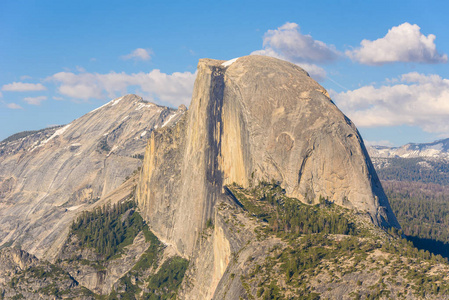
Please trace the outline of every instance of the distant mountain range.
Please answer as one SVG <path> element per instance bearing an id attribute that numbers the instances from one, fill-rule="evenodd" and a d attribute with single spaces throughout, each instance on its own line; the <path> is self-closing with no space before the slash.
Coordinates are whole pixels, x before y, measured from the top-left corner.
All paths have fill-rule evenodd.
<path id="1" fill-rule="evenodd" d="M 398 147 L 373 146 L 367 147 L 373 164 L 381 181 L 386 194 L 407 238 L 412 241 L 419 248 L 428 250 L 435 254 L 440 254 L 448 258 L 449 254 L 449 208 L 448 200 L 449 196 L 449 139 L 444 139 L 428 143 L 411 143 Z"/>
<path id="2" fill-rule="evenodd" d="M 394 158 L 392 157 L 411 158 L 416 158 L 420 157 L 427 158 L 449 158 L 449 138 L 445 139 L 439 140 L 429 143 L 411 143 L 398 147 L 377 146 L 373 146 L 367 147 L 369 153 L 371 157 Z"/>

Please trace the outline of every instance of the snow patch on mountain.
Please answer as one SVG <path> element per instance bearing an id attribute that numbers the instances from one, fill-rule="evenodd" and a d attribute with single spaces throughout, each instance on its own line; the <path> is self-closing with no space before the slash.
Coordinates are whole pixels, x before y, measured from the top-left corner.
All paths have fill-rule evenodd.
<path id="1" fill-rule="evenodd" d="M 223 63 L 222 64 L 223 67 L 228 67 L 234 63 L 239 57 L 232 59 L 227 61 Z"/>
<path id="2" fill-rule="evenodd" d="M 398 147 L 374 146 L 368 146 L 367 148 L 369 153 L 371 157 L 392 158 L 396 157 L 405 158 L 416 158 L 420 157 L 427 158 L 437 158 L 435 159 L 444 158 L 449 158 L 449 139 L 443 139 L 445 140 L 440 140 L 430 143 L 411 143 Z"/>

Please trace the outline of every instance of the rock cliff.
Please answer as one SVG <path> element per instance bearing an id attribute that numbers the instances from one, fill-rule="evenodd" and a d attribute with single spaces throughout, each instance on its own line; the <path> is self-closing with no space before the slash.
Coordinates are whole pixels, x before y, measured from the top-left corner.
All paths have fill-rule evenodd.
<path id="1" fill-rule="evenodd" d="M 65 240 L 69 225 L 79 212 L 86 209 L 115 189 L 140 166 L 148 136 L 154 128 L 169 126 L 181 117 L 185 109 L 175 110 L 150 103 L 135 95 L 128 95 L 116 99 L 64 126 L 33 132 L 28 136 L 15 135 L 0 144 L 0 245 L 6 246 L 11 245 L 17 246 L 40 258 L 53 260 Z"/>
<path id="2" fill-rule="evenodd" d="M 357 129 L 334 105 L 326 91 L 297 66 L 274 58 L 251 56 L 227 61 L 200 59 L 191 106 L 175 110 L 148 103 L 134 95 L 118 98 L 67 125 L 35 132 L 17 134 L 0 143 L 0 261 L 5 265 L 0 270 L 0 298 L 33 298 L 76 297 L 80 299 L 113 298 L 227 299 L 284 298 L 294 297 L 314 299 L 320 296 L 346 299 L 350 297 L 376 297 L 421 299 L 421 295 L 449 295 L 448 266 L 444 259 L 419 251 L 401 237 L 400 227 L 390 207 Z M 140 172 L 134 172 L 140 164 L 145 150 L 145 156 Z M 70 226 L 76 215 L 81 217 Z"/>
<path id="3" fill-rule="evenodd" d="M 289 195 L 310 204 L 318 202 L 321 196 L 342 206 L 368 213 L 375 224 L 383 226 L 399 226 L 386 198 L 358 131 L 350 120 L 341 113 L 328 96 L 327 92 L 304 71 L 296 65 L 276 59 L 258 56 L 247 56 L 228 62 L 206 59 L 200 60 L 191 105 L 183 121 L 164 131 L 153 132 L 149 140 L 140 183 L 138 187 L 139 202 L 144 214 L 156 232 L 165 240 L 176 245 L 180 252 L 188 256 L 193 252 L 196 236 L 208 219 L 213 217 L 214 206 L 223 191 L 223 186 L 234 182 L 246 187 L 260 180 L 274 180 L 280 182 Z"/>
<path id="4" fill-rule="evenodd" d="M 172 245 L 185 257 L 195 258 L 200 245 L 199 238 L 207 223 L 214 220 L 216 204 L 224 198 L 224 186 L 234 183 L 248 187 L 262 180 L 279 182 L 290 197 L 295 197 L 308 204 L 318 203 L 321 197 L 362 214 L 366 213 L 374 224 L 384 227 L 400 227 L 391 209 L 358 131 L 354 125 L 333 103 L 324 89 L 296 65 L 273 58 L 258 56 L 248 56 L 228 61 L 201 59 L 198 65 L 198 73 L 189 110 L 179 122 L 171 127 L 152 132 L 147 147 L 137 192 L 139 206 L 150 227 L 162 241 Z M 230 253 L 224 234 L 215 228 L 216 239 L 210 247 L 213 251 Z M 220 270 L 226 267 L 225 258 L 212 255 L 214 273 L 209 273 L 218 283 Z M 212 295 L 210 291 L 203 293 L 208 297 Z"/>

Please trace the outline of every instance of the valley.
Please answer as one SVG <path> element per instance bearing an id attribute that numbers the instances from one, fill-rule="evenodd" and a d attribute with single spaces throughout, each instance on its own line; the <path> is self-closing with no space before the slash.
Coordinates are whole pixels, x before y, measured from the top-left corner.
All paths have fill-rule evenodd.
<path id="1" fill-rule="evenodd" d="M 370 147 L 369 151 L 377 172 L 394 211 L 401 225 L 405 235 L 419 248 L 428 250 L 436 254 L 440 254 L 447 258 L 449 257 L 449 232 L 448 221 L 449 209 L 448 205 L 449 193 L 449 170 L 448 151 L 449 139 L 423 144 L 409 144 L 398 148 L 378 147 Z"/>

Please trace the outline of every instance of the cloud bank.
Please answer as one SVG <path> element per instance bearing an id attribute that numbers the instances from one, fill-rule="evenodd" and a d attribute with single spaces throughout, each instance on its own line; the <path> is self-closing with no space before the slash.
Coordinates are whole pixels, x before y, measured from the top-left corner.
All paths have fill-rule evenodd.
<path id="1" fill-rule="evenodd" d="M 85 73 L 77 74 L 70 72 L 61 72 L 55 74 L 46 79 L 54 82 L 58 85 L 57 89 L 60 94 L 76 99 L 86 100 L 92 98 L 96 99 L 113 98 L 128 93 L 130 88 L 135 87 L 143 97 L 151 101 L 162 101 L 175 106 L 182 104 L 188 105 L 191 98 L 196 73 L 184 72 L 175 72 L 171 74 L 162 73 L 160 70 L 156 69 L 148 73 L 143 72 L 131 74 L 111 72 L 106 74 L 90 73 Z"/>
<path id="2" fill-rule="evenodd" d="M 48 98 L 45 96 L 39 96 L 37 97 L 25 97 L 24 100 L 26 102 L 29 104 L 34 105 L 40 105 L 42 101 L 46 100 Z"/>
<path id="3" fill-rule="evenodd" d="M 274 30 L 268 30 L 265 34 L 263 42 L 263 48 L 265 49 L 260 51 L 268 51 L 272 50 L 293 62 L 300 62 L 317 63 L 333 61 L 338 58 L 338 53 L 333 45 L 329 46 L 323 42 L 314 39 L 309 35 L 305 35 L 300 32 L 300 27 L 295 23 L 290 23 L 289 22 Z"/>
<path id="4" fill-rule="evenodd" d="M 15 103 L 9 103 L 5 105 L 7 106 L 7 107 L 11 109 L 23 109 L 21 106 Z"/>
<path id="5" fill-rule="evenodd" d="M 314 39 L 309 35 L 305 35 L 300 32 L 300 27 L 295 23 L 287 23 L 274 30 L 269 30 L 265 33 L 263 41 L 263 49 L 252 52 L 253 55 L 264 55 L 279 58 L 297 64 L 305 69 L 315 80 L 321 80 L 325 78 L 326 74 L 324 69 L 316 65 L 316 63 L 325 63 L 335 61 L 340 55 L 333 45 L 328 45 L 323 42 Z"/>
<path id="6" fill-rule="evenodd" d="M 151 55 L 153 54 L 152 50 L 150 49 L 137 48 L 129 54 L 123 56 L 121 57 L 125 60 L 129 60 L 131 59 L 138 60 L 147 61 L 151 59 Z"/>
<path id="7" fill-rule="evenodd" d="M 346 51 L 345 54 L 353 60 L 362 64 L 371 65 L 379 65 L 397 62 L 405 62 L 428 63 L 432 64 L 439 63 L 446 63 L 448 60 L 448 56 L 439 54 L 434 43 L 436 36 L 432 34 L 426 36 L 422 34 L 418 25 L 412 25 L 407 22 L 395 27 L 392 27 L 384 37 L 373 41 L 368 40 L 364 40 L 360 43 L 360 47 L 353 50 Z"/>
<path id="8" fill-rule="evenodd" d="M 42 91 L 46 90 L 46 87 L 39 83 L 39 84 L 28 83 L 18 82 L 14 82 L 10 84 L 3 85 L 2 88 L 3 91 L 16 92 L 23 92 L 38 91 Z"/>
<path id="9" fill-rule="evenodd" d="M 449 79 L 442 78 L 438 75 L 426 75 L 415 72 L 411 72 L 403 75 L 397 80 L 398 84 L 375 87 L 372 85 L 365 86 L 355 90 L 339 93 L 331 91 L 331 95 L 341 110 L 353 120 L 357 126 L 364 127 L 391 126 L 406 125 L 417 126 L 428 132 L 434 132 L 449 133 Z"/>

